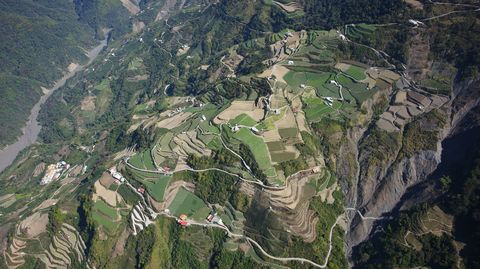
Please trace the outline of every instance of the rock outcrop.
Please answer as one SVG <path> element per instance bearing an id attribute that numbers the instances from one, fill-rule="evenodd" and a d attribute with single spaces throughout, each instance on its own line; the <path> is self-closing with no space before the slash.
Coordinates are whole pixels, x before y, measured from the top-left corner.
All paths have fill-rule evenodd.
<path id="1" fill-rule="evenodd" d="M 423 150 L 416 152 L 413 156 L 405 157 L 400 152 L 402 148 L 402 131 L 382 140 L 376 144 L 369 140 L 375 130 L 367 130 L 357 145 L 359 154 L 357 160 L 360 168 L 357 172 L 358 178 L 347 193 L 347 205 L 359 209 L 364 216 L 377 217 L 387 217 L 394 209 L 399 208 L 403 204 L 404 208 L 432 198 L 436 193 L 423 191 L 422 195 L 408 195 L 415 190 L 415 186 L 425 182 L 436 169 L 442 160 L 442 140 L 479 125 L 480 117 L 472 119 L 471 111 L 480 110 L 480 81 L 470 81 L 454 85 L 450 100 L 440 108 L 447 117 L 448 121 L 440 126 L 435 126 L 430 130 L 437 132 L 436 149 Z M 362 220 L 359 216 L 352 213 L 350 217 L 349 230 L 346 236 L 347 255 L 351 254 L 352 248 L 368 238 L 377 224 L 372 220 Z M 342 172 L 346 168 L 337 167 L 337 172 Z M 470 117 L 467 124 L 463 124 L 466 117 Z M 351 134 L 349 141 L 356 136 Z M 410 201 L 405 201 L 407 196 Z M 424 190 L 429 189 L 424 186 Z"/>

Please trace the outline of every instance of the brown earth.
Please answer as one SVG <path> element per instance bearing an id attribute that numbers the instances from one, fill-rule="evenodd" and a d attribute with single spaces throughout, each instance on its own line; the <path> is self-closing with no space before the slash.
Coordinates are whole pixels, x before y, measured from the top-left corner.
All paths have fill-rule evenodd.
<path id="1" fill-rule="evenodd" d="M 95 104 L 96 96 L 86 96 L 81 102 L 80 109 L 83 111 L 94 111 L 95 109 Z"/>

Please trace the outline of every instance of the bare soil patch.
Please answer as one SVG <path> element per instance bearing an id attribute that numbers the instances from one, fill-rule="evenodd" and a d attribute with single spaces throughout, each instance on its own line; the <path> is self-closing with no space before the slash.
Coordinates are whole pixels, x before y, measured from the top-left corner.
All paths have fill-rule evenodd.
<path id="1" fill-rule="evenodd" d="M 71 63 L 68 67 L 67 66 L 68 72 L 72 72 L 76 70 L 78 68 L 79 64 L 75 63 Z"/>
<path id="2" fill-rule="evenodd" d="M 214 119 L 214 123 L 218 124 L 227 122 L 232 119 L 243 113 L 246 114 L 256 121 L 260 121 L 263 117 L 264 113 L 263 109 L 256 106 L 254 101 L 233 101 L 230 107 L 225 110 L 221 113 Z"/>
<path id="3" fill-rule="evenodd" d="M 81 102 L 81 104 L 80 109 L 83 111 L 94 111 L 95 109 L 95 104 L 96 96 L 86 96 Z"/>
<path id="4" fill-rule="evenodd" d="M 41 204 L 33 210 L 34 211 L 36 211 L 48 208 L 54 205 L 58 202 L 58 199 L 48 199 L 44 201 Z"/>
<path id="5" fill-rule="evenodd" d="M 135 4 L 130 1 L 132 0 L 121 0 L 122 4 L 131 14 L 135 15 L 140 12 L 140 8 Z"/>
<path id="6" fill-rule="evenodd" d="M 132 32 L 134 33 L 138 33 L 145 27 L 145 23 L 141 21 L 134 21 L 132 24 Z"/>
<path id="7" fill-rule="evenodd" d="M 26 237 L 32 239 L 30 238 L 35 238 L 46 231 L 46 228 L 48 223 L 49 217 L 48 219 L 48 214 L 44 213 L 37 212 L 23 220 L 20 224 L 20 228 Z"/>
<path id="8" fill-rule="evenodd" d="M 421 9 L 423 9 L 423 5 L 420 1 L 416 0 L 405 0 L 406 3 L 415 9 L 423 10 Z"/>
<path id="9" fill-rule="evenodd" d="M 95 189 L 95 193 L 93 196 L 93 201 L 97 201 L 98 198 L 102 198 L 106 203 L 113 207 L 116 207 L 117 203 L 121 199 L 117 193 L 113 191 L 107 189 L 101 184 L 99 180 L 94 184 Z"/>
<path id="10" fill-rule="evenodd" d="M 45 164 L 46 163 L 42 162 L 38 164 L 37 165 L 33 171 L 33 175 L 31 176 L 36 177 L 37 177 L 43 173 L 43 170 L 45 170 Z"/>
<path id="11" fill-rule="evenodd" d="M 114 180 L 115 180 L 109 173 L 105 172 L 104 172 L 99 180 L 102 185 L 106 188 L 110 188 L 111 184 L 113 184 Z"/>
<path id="12" fill-rule="evenodd" d="M 169 118 L 163 120 L 157 123 L 156 122 L 156 127 L 159 128 L 173 129 L 181 124 L 186 120 L 193 114 L 189 112 L 181 112 Z"/>
<path id="13" fill-rule="evenodd" d="M 146 75 L 137 75 L 133 77 L 129 77 L 126 79 L 130 82 L 136 82 L 143 81 L 148 79 L 148 75 L 144 74 Z"/>

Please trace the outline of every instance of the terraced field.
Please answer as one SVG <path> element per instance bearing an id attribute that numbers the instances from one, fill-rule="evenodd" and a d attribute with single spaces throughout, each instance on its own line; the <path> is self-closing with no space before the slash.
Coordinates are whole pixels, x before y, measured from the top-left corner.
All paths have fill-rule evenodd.
<path id="1" fill-rule="evenodd" d="M 99 224 L 106 228 L 108 232 L 112 232 L 113 233 L 117 228 L 120 223 L 121 219 L 121 217 L 118 212 L 117 209 L 111 207 L 101 200 L 97 200 L 94 205 L 92 215 L 93 219 Z"/>
<path id="2" fill-rule="evenodd" d="M 129 162 L 133 165 L 139 168 L 147 170 L 156 170 L 155 164 L 154 163 L 151 157 L 151 154 L 149 150 L 146 150 L 141 153 L 135 155 L 129 159 Z"/>

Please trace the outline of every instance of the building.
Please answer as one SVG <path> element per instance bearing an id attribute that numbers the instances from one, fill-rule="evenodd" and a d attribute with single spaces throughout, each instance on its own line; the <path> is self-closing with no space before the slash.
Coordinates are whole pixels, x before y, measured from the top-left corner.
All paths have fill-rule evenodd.
<path id="1" fill-rule="evenodd" d="M 145 193 L 145 189 L 143 187 L 139 187 L 137 190 L 139 193 L 144 194 Z"/>
<path id="2" fill-rule="evenodd" d="M 125 179 L 122 174 L 117 171 L 116 166 L 113 166 L 108 170 L 110 174 L 114 179 L 120 181 L 118 182 L 122 183 L 126 180 Z"/>
<path id="3" fill-rule="evenodd" d="M 217 224 L 220 225 L 224 225 L 223 222 L 223 221 L 218 215 L 216 212 L 212 211 L 207 217 L 206 219 L 211 223 Z"/>
<path id="4" fill-rule="evenodd" d="M 59 178 L 64 170 L 70 169 L 70 165 L 68 164 L 64 161 L 57 162 L 59 163 L 49 165 L 46 170 L 45 174 L 40 183 L 40 185 L 44 185 L 49 183 Z"/>
<path id="5" fill-rule="evenodd" d="M 294 65 L 294 61 L 290 60 L 288 61 L 288 65 Z"/>
<path id="6" fill-rule="evenodd" d="M 232 132 L 234 132 L 234 133 L 238 131 L 239 131 L 240 127 L 239 129 L 238 125 L 235 125 L 235 126 L 231 128 Z"/>
<path id="7" fill-rule="evenodd" d="M 255 127 L 251 127 L 250 129 L 254 134 L 261 135 L 261 132 Z"/>

